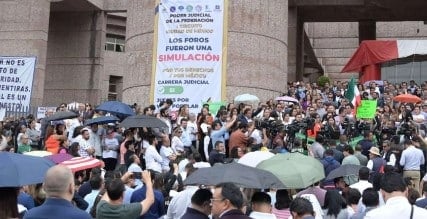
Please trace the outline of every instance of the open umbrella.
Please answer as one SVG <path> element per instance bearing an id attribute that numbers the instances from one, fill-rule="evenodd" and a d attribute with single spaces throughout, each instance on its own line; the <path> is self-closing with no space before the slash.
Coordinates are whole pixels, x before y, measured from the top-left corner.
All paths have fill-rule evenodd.
<path id="1" fill-rule="evenodd" d="M 34 151 L 26 152 L 23 154 L 37 157 L 43 157 L 47 156 L 52 155 L 52 152 L 40 150 L 38 150 Z"/>
<path id="2" fill-rule="evenodd" d="M 368 80 L 370 81 L 366 81 L 364 84 L 365 86 L 369 86 L 371 84 L 369 83 L 375 82 L 377 85 L 382 86 L 384 85 L 384 82 L 381 80 Z"/>
<path id="3" fill-rule="evenodd" d="M 59 111 L 53 114 L 53 115 L 46 118 L 46 121 L 50 122 L 51 121 L 55 121 L 69 119 L 75 118 L 79 116 L 77 113 L 70 111 Z"/>
<path id="4" fill-rule="evenodd" d="M 297 103 L 300 102 L 296 99 L 292 97 L 288 96 L 282 96 L 278 97 L 274 100 L 278 101 L 293 102 Z"/>
<path id="5" fill-rule="evenodd" d="M 135 115 L 135 114 L 132 108 L 128 105 L 119 101 L 106 101 L 99 105 L 96 109 L 97 110 L 108 112 L 117 116 L 121 117 L 126 116 L 130 116 Z"/>
<path id="6" fill-rule="evenodd" d="M 395 96 L 393 99 L 394 101 L 406 103 L 418 103 L 422 101 L 421 98 L 415 95 L 409 94 L 400 94 L 402 95 Z"/>
<path id="7" fill-rule="evenodd" d="M 352 175 L 357 176 L 359 173 L 360 168 L 364 167 L 360 165 L 348 164 L 344 164 L 346 165 L 341 165 L 340 167 L 333 170 L 329 173 L 326 179 L 328 180 L 337 178 L 345 176 L 350 176 Z"/>
<path id="8" fill-rule="evenodd" d="M 123 120 L 120 124 L 121 127 L 132 128 L 144 127 L 159 128 L 164 127 L 168 127 L 167 124 L 160 119 L 152 116 L 141 115 L 138 115 L 134 116 L 130 116 Z"/>
<path id="9" fill-rule="evenodd" d="M 324 169 L 322 164 L 317 160 L 315 158 L 298 153 L 287 153 L 285 154 L 277 154 L 273 157 L 269 159 L 263 161 L 257 165 L 257 168 L 269 171 L 278 177 L 283 183 L 288 188 L 305 188 L 319 181 L 325 177 Z"/>
<path id="10" fill-rule="evenodd" d="M 93 124 L 101 124 L 114 123 L 120 120 L 118 118 L 114 116 L 101 116 L 103 117 L 99 117 L 92 119 L 86 120 L 84 124 L 85 126 L 89 126 Z"/>
<path id="11" fill-rule="evenodd" d="M 253 151 L 255 152 L 251 152 L 247 153 L 238 160 L 238 163 L 249 166 L 254 167 L 256 167 L 260 162 L 270 158 L 274 156 L 274 154 L 270 152 L 266 151 Z"/>
<path id="12" fill-rule="evenodd" d="M 72 159 L 73 157 L 72 155 L 64 153 L 59 153 L 61 154 L 56 154 L 44 157 L 52 161 L 56 164 L 58 164 L 65 161 Z"/>
<path id="13" fill-rule="evenodd" d="M 99 160 L 94 158 L 86 157 L 75 157 L 73 158 L 59 163 L 59 165 L 64 165 L 71 169 L 73 173 L 81 170 L 89 169 L 102 166 L 102 162 Z"/>
<path id="14" fill-rule="evenodd" d="M 184 184 L 189 185 L 215 185 L 219 183 L 226 182 L 230 182 L 244 188 L 257 188 L 261 189 L 274 188 L 285 188 L 282 182 L 275 176 L 270 172 L 259 169 L 236 163 L 232 163 L 228 164 L 222 164 L 216 165 L 212 167 L 206 168 L 201 168 L 197 170 L 185 179 Z"/>
<path id="15" fill-rule="evenodd" d="M 252 103 L 256 103 L 260 101 L 258 97 L 254 95 L 248 94 L 242 94 L 240 95 L 239 95 L 234 98 L 234 102 L 237 103 L 243 103 L 247 102 Z"/>
<path id="16" fill-rule="evenodd" d="M 51 167 L 55 165 L 54 163 L 44 158 L 24 155 L 20 154 L 5 152 L 0 152 L 0 187 L 19 187 L 24 185 L 28 185 L 43 182 L 46 171 Z"/>

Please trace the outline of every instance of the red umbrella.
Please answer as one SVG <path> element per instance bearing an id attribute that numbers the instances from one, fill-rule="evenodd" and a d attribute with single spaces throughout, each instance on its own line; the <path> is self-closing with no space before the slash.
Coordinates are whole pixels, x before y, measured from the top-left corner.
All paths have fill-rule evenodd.
<path id="1" fill-rule="evenodd" d="M 76 172 L 81 170 L 90 169 L 96 167 L 101 167 L 103 163 L 103 162 L 97 159 L 88 157 L 82 158 L 84 157 L 75 157 L 71 159 L 66 161 L 61 162 L 60 165 L 64 165 L 68 167 L 73 171 L 71 172 Z"/>
<path id="2" fill-rule="evenodd" d="M 402 95 L 395 96 L 393 99 L 394 101 L 406 103 L 417 103 L 422 101 L 421 98 L 415 95 L 409 94 L 400 94 Z"/>

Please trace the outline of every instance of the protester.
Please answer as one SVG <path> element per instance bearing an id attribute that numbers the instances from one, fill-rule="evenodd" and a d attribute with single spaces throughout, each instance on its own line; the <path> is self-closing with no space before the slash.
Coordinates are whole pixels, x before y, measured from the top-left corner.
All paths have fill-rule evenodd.
<path id="1" fill-rule="evenodd" d="M 209 219 L 209 215 L 211 214 L 211 205 L 212 193 L 210 190 L 206 189 L 198 189 L 191 198 L 191 207 L 188 207 L 185 213 L 181 218 L 182 219 Z"/>
<path id="2" fill-rule="evenodd" d="M 416 201 L 415 205 L 421 208 L 427 208 L 427 182 L 424 182 L 423 189 L 423 194 L 421 198 Z"/>
<path id="3" fill-rule="evenodd" d="M 293 219 L 314 219 L 315 213 L 313 209 L 313 207 L 310 201 L 304 198 L 297 197 L 291 202 L 290 207 L 290 211 Z"/>
<path id="4" fill-rule="evenodd" d="M 133 174 L 129 172 L 123 175 L 122 179 L 113 179 L 107 187 L 107 193 L 105 193 L 102 199 L 97 206 L 96 213 L 96 219 L 113 218 L 136 218 L 146 213 L 154 202 L 153 186 L 150 174 L 147 170 L 142 173 L 142 179 L 146 187 L 146 192 L 145 199 L 140 202 L 128 204 L 123 204 L 123 202 L 125 187 L 123 181 L 127 181 L 127 179 Z"/>
<path id="5" fill-rule="evenodd" d="M 325 196 L 325 202 L 323 207 L 324 211 L 324 219 L 345 219 L 349 217 L 349 213 L 346 208 L 346 203 L 344 199 L 341 195 L 337 190 L 328 190 Z"/>
<path id="6" fill-rule="evenodd" d="M 3 187 L 5 188 L 0 188 L 0 218 L 21 218 L 25 215 L 27 210 L 23 205 L 19 204 L 18 203 L 17 197 L 19 192 L 19 188 L 7 187 Z"/>
<path id="7" fill-rule="evenodd" d="M 276 215 L 272 213 L 271 198 L 267 193 L 263 192 L 257 192 L 252 195 L 251 201 L 252 211 L 249 216 L 252 218 L 257 219 L 276 219 Z"/>
<path id="8" fill-rule="evenodd" d="M 102 160 L 104 161 L 106 171 L 113 171 L 115 168 L 117 163 L 117 159 L 119 147 L 119 142 L 115 135 L 114 129 L 110 126 L 107 130 L 107 134 L 105 138 L 104 137 L 101 144 L 103 148 L 102 156 Z"/>
<path id="9" fill-rule="evenodd" d="M 92 217 L 89 214 L 73 206 L 71 202 L 74 192 L 74 180 L 73 175 L 71 171 L 67 166 L 58 165 L 51 168 L 47 171 L 43 185 L 43 188 L 47 195 L 47 199 L 41 206 L 33 208 L 26 213 L 24 218 L 27 219 L 50 218 L 55 219 L 60 218 L 65 219 L 69 218 L 72 219 L 76 218 L 89 219 Z"/>
<path id="10" fill-rule="evenodd" d="M 212 215 L 220 219 L 251 219 L 247 216 L 240 210 L 243 206 L 243 196 L 238 187 L 231 183 L 221 183 L 216 185 L 214 191 L 211 201 L 212 209 Z"/>
<path id="11" fill-rule="evenodd" d="M 165 198 L 161 190 L 159 190 L 161 186 L 159 186 L 153 185 L 154 202 L 151 205 L 144 215 L 141 214 L 140 219 L 154 219 L 161 218 L 165 213 L 166 215 L 165 206 Z M 147 193 L 149 189 L 146 182 L 144 180 L 145 185 L 138 189 L 133 192 L 129 202 L 133 203 L 137 202 L 138 203 L 146 199 L 147 199 Z M 150 173 L 153 184 L 155 184 L 156 177 L 160 176 L 160 174 L 156 175 L 153 171 L 149 171 Z"/>
<path id="12" fill-rule="evenodd" d="M 273 206 L 272 211 L 273 214 L 275 215 L 277 219 L 286 219 L 290 217 L 291 215 L 289 208 L 292 201 L 292 200 L 287 190 L 283 189 L 281 189 L 276 191 L 276 201 Z"/>
<path id="13" fill-rule="evenodd" d="M 365 167 L 361 167 L 358 174 L 359 180 L 357 183 L 350 185 L 350 188 L 352 188 L 356 189 L 362 194 L 365 189 L 373 187 L 371 183 L 367 180 L 369 180 L 370 171 L 369 168 Z"/>
<path id="14" fill-rule="evenodd" d="M 425 162 L 425 158 L 422 151 L 419 149 L 414 147 L 414 146 L 411 140 L 407 139 L 404 142 L 405 148 L 400 159 L 400 165 L 403 166 L 403 178 L 410 177 L 412 185 L 415 189 L 417 191 L 419 191 L 419 185 L 421 177 L 420 176 L 420 166 L 424 164 Z"/>
<path id="15" fill-rule="evenodd" d="M 99 194 L 100 192 L 103 188 L 104 182 L 103 178 L 99 175 L 95 175 L 97 176 L 92 177 L 89 181 L 91 188 L 92 191 L 84 197 L 84 199 L 88 204 L 88 208 L 87 206 L 86 212 L 90 213 L 91 210 L 94 204 L 96 198 Z"/>
<path id="16" fill-rule="evenodd" d="M 368 188 L 364 190 L 362 196 L 362 200 L 363 206 L 364 204 L 366 208 L 363 211 L 354 213 L 351 217 L 351 219 L 363 219 L 368 212 L 378 207 L 379 203 L 379 196 L 378 192 L 371 188 Z"/>
<path id="17" fill-rule="evenodd" d="M 383 196 L 386 204 L 370 211 L 366 214 L 365 219 L 390 218 L 421 218 L 427 218 L 427 210 L 420 208 L 416 206 L 410 205 L 406 196 L 407 191 L 407 187 L 403 179 L 400 174 L 391 172 L 384 175 L 381 180 L 381 192 Z"/>

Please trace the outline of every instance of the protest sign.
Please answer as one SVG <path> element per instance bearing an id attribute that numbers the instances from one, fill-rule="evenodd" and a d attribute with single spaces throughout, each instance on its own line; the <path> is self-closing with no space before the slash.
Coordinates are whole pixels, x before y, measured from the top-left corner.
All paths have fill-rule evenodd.
<path id="1" fill-rule="evenodd" d="M 44 118 L 46 117 L 46 113 L 49 109 L 50 110 L 54 112 L 56 111 L 56 107 L 38 107 L 37 110 L 37 114 L 36 118 L 39 119 Z"/>
<path id="2" fill-rule="evenodd" d="M 206 104 L 210 105 L 209 106 L 209 112 L 213 115 L 215 116 L 219 110 L 221 106 L 225 106 L 226 104 L 226 102 L 205 102 L 201 105 Z"/>
<path id="3" fill-rule="evenodd" d="M 31 96 L 36 59 L 35 57 L 0 57 L 0 108 L 4 108 L 7 111 L 18 112 L 22 112 L 28 109 L 30 105 Z"/>
<path id="4" fill-rule="evenodd" d="M 156 11 L 153 56 L 153 64 L 151 94 L 150 98 L 152 103 L 156 105 L 168 98 L 173 101 L 172 110 L 178 108 L 184 104 L 187 104 L 192 112 L 199 112 L 202 106 L 201 103 L 208 99 L 212 100 L 213 102 L 225 99 L 225 83 L 227 32 L 227 0 L 211 0 L 207 1 L 193 0 L 157 0 Z"/>
<path id="5" fill-rule="evenodd" d="M 362 99 L 361 104 L 357 109 L 357 112 L 356 117 L 359 118 L 364 118 L 369 119 L 374 118 L 376 110 L 377 105 L 377 101 L 375 100 L 363 100 Z"/>

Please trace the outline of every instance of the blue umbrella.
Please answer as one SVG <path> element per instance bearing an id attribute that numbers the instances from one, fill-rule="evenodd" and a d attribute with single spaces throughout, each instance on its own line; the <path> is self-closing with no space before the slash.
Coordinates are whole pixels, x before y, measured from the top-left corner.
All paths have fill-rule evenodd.
<path id="1" fill-rule="evenodd" d="M 99 117 L 92 119 L 90 119 L 85 121 L 84 125 L 87 126 L 94 124 L 101 124 L 114 123 L 120 120 L 118 118 L 114 116 L 101 116 L 103 117 Z"/>
<path id="2" fill-rule="evenodd" d="M 53 162 L 45 158 L 6 152 L 0 152 L 0 187 L 19 187 L 25 185 L 29 185 L 43 182 L 45 174 L 49 168 L 55 165 Z"/>
<path id="3" fill-rule="evenodd" d="M 115 115 L 119 117 L 123 117 L 135 115 L 135 114 L 131 107 L 128 105 L 124 103 L 117 101 L 106 101 L 98 106 L 96 109 L 96 110 L 101 111 L 108 112 Z"/>

